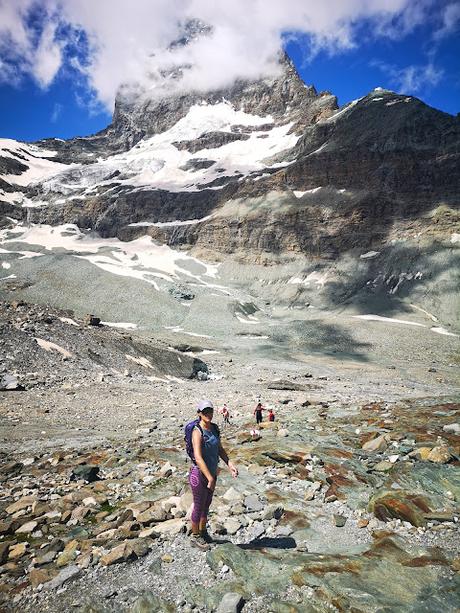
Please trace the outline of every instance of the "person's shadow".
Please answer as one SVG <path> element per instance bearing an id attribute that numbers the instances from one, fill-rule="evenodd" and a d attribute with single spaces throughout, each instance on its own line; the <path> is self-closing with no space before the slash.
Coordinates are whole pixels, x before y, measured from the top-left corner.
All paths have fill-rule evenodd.
<path id="1" fill-rule="evenodd" d="M 267 548 L 284 549 L 295 549 L 297 545 L 296 541 L 291 537 L 263 537 L 261 538 L 254 539 L 248 543 L 237 544 L 236 546 L 245 550 L 258 550 Z M 221 538 L 213 538 L 213 545 L 221 545 L 233 542 L 228 539 Z"/>
<path id="2" fill-rule="evenodd" d="M 249 543 L 239 544 L 238 547 L 245 550 L 256 550 L 268 548 L 283 549 L 295 549 L 297 545 L 296 541 L 291 537 L 261 537 L 263 538 L 258 538 L 251 541 Z"/>

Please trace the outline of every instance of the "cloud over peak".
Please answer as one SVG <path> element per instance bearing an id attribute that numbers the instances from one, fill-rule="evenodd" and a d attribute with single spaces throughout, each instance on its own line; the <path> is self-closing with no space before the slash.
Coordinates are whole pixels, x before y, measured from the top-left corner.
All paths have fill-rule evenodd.
<path id="1" fill-rule="evenodd" d="M 61 70 L 71 70 L 78 73 L 88 91 L 108 109 L 112 109 L 116 93 L 122 83 L 130 83 L 152 96 L 164 90 L 168 75 L 181 73 L 180 88 L 205 90 L 227 86 L 237 78 L 252 79 L 276 73 L 277 57 L 286 37 L 301 37 L 308 42 L 310 55 L 325 49 L 334 53 L 357 46 L 357 30 L 363 22 L 371 23 L 376 36 L 392 36 L 403 35 L 418 25 L 435 0 L 332 0 L 322 4 L 312 0 L 153 0 L 0 0 L 0 66 L 4 81 L 14 82 L 22 75 L 32 76 L 41 88 L 48 88 Z M 188 45 L 170 44 L 184 36 L 184 29 L 192 18 L 210 26 L 204 35 L 194 32 Z M 443 13 L 442 32 L 450 30 L 457 21 L 457 9 L 451 8 Z M 178 87 L 178 79 L 170 79 L 169 84 Z"/>

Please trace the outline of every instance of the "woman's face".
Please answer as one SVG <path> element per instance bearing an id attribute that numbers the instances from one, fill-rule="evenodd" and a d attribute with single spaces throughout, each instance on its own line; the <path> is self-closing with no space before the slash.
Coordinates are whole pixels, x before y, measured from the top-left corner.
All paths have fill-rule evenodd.
<path id="1" fill-rule="evenodd" d="M 213 409 L 207 408 L 204 411 L 200 412 L 201 419 L 206 423 L 209 424 L 212 422 L 213 416 Z"/>

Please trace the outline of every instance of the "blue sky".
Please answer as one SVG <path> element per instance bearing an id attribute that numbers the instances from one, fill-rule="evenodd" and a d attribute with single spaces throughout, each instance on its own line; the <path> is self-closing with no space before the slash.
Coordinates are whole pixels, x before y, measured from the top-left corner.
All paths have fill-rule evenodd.
<path id="1" fill-rule="evenodd" d="M 73 0 L 64 5 L 59 0 L 0 0 L 0 136 L 30 141 L 53 136 L 63 138 L 94 133 L 110 123 L 114 97 L 119 84 L 132 78 L 138 82 L 163 67 L 165 45 L 177 36 L 182 11 L 195 10 L 216 29 L 211 42 L 195 44 L 187 56 L 177 50 L 176 64 L 190 60 L 197 67 L 191 82 L 224 85 L 222 74 L 251 77 L 249 70 L 263 70 L 268 64 L 268 58 L 281 40 L 303 79 L 320 90 L 328 90 L 337 95 L 340 105 L 361 96 L 378 86 L 417 96 L 429 105 L 452 114 L 460 112 L 460 2 L 445 0 L 366 0 L 330 0 L 330 14 L 308 0 L 285 0 L 283 13 L 275 0 L 254 1 L 254 15 L 239 16 L 249 5 L 241 0 L 234 0 L 226 14 L 211 8 L 204 0 L 179 0 L 175 4 L 164 0 L 137 0 L 138 14 L 123 0 L 100 0 L 88 10 L 88 0 Z"/>

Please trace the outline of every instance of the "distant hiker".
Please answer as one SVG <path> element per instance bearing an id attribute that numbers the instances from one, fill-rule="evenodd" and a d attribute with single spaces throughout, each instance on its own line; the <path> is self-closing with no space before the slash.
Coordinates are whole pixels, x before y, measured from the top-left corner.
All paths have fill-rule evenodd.
<path id="1" fill-rule="evenodd" d="M 230 423 L 229 418 L 230 420 L 230 414 L 226 404 L 225 403 L 222 409 L 223 424 L 225 425 L 225 424 L 229 425 Z"/>
<path id="2" fill-rule="evenodd" d="M 272 408 L 270 408 L 269 411 L 268 418 L 269 422 L 274 422 L 275 420 L 275 415 Z"/>
<path id="3" fill-rule="evenodd" d="M 185 437 L 187 452 L 193 463 L 189 476 L 189 481 L 193 496 L 193 505 L 191 518 L 192 538 L 192 544 L 203 550 L 209 549 L 209 543 L 213 541 L 206 529 L 208 511 L 211 503 L 216 483 L 219 457 L 226 463 L 233 477 L 238 477 L 238 471 L 234 464 L 230 461 L 226 452 L 222 446 L 218 426 L 212 422 L 213 414 L 213 404 L 208 400 L 201 400 L 197 408 L 198 418 L 185 426 Z"/>
<path id="4" fill-rule="evenodd" d="M 254 410 L 254 414 L 256 418 L 256 423 L 259 424 L 261 423 L 263 418 L 262 414 L 263 410 L 265 410 L 260 401 L 259 401 L 256 406 Z"/>

